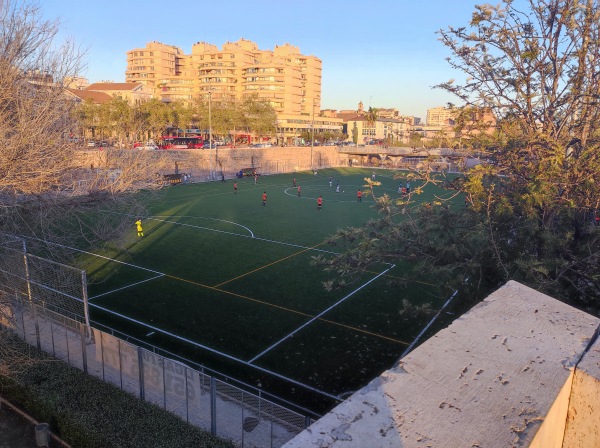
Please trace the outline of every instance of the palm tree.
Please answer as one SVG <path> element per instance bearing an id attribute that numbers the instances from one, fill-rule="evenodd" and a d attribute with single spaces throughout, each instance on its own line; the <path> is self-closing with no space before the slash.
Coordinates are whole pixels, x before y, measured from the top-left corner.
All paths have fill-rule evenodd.
<path id="1" fill-rule="evenodd" d="M 378 117 L 378 109 L 376 108 L 369 107 L 369 109 L 366 115 L 367 121 L 371 124 L 375 123 L 377 121 Z"/>

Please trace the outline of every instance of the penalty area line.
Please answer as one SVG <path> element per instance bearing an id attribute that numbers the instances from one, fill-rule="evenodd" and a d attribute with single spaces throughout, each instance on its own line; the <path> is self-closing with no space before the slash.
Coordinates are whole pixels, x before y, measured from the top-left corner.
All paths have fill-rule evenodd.
<path id="1" fill-rule="evenodd" d="M 323 311 L 306 322 L 295 330 L 284 337 L 248 361 L 248 364 L 251 364 L 261 357 L 298 332 L 315 321 L 315 320 L 319 319 L 325 314 L 337 306 L 380 277 L 385 274 L 396 265 L 393 265 L 387 269 L 379 274 L 344 297 Z"/>
<path id="2" fill-rule="evenodd" d="M 163 273 L 146 268 L 133 264 L 125 262 L 112 258 L 87 251 L 53 242 L 30 237 L 26 237 L 26 238 L 43 242 L 47 244 L 53 245 L 71 250 L 82 253 L 90 255 L 107 260 L 117 263 L 154 273 L 160 275 L 164 275 Z"/>
<path id="3" fill-rule="evenodd" d="M 160 222 L 167 223 L 184 227 L 197 228 L 195 229 L 207 230 L 230 235 L 254 238 L 254 234 L 251 230 L 244 226 L 239 225 L 250 232 L 250 236 L 246 235 L 239 234 L 232 232 L 209 228 L 186 223 L 176 222 L 164 219 L 160 219 L 152 217 L 149 217 L 145 219 Z"/>
<path id="4" fill-rule="evenodd" d="M 126 321 L 134 323 L 143 327 L 149 330 L 147 336 L 157 333 L 171 337 L 179 341 L 185 342 L 193 346 L 200 348 L 209 352 L 269 374 L 299 386 L 335 400 L 340 401 L 339 397 L 326 392 L 275 372 L 259 366 L 253 365 L 241 359 L 203 344 L 194 341 L 188 338 L 183 337 L 162 329 L 156 326 L 148 324 L 133 318 L 97 305 L 90 302 L 91 307 L 104 311 L 121 318 Z"/>
<path id="5" fill-rule="evenodd" d="M 128 288 L 133 287 L 146 282 L 165 276 L 167 274 L 162 274 L 131 284 L 100 294 L 90 297 L 89 296 L 89 300 L 91 300 L 110 294 L 123 290 Z"/>

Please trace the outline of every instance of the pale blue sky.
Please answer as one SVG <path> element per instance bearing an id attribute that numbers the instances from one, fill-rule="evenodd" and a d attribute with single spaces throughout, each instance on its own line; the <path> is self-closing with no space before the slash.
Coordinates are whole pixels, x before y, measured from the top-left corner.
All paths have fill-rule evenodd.
<path id="1" fill-rule="evenodd" d="M 475 4 L 483 1 L 461 0 L 373 0 L 369 1 L 309 0 L 298 1 L 282 0 L 241 0 L 213 1 L 176 0 L 172 1 L 139 0 L 119 1 L 114 0 L 69 2 L 62 0 L 44 0 L 39 2 L 46 19 L 61 19 L 63 32 L 87 50 L 87 70 L 83 75 L 92 82 L 106 80 L 121 82 L 125 81 L 126 51 L 145 46 L 146 42 L 154 40 L 178 46 L 188 54 L 193 43 L 203 40 L 221 47 L 226 42 L 244 38 L 256 42 L 261 49 L 272 49 L 277 45 L 289 43 L 299 47 L 302 54 L 318 56 L 323 61 L 322 108 L 341 109 L 355 109 L 360 100 L 368 107 L 396 107 L 402 114 L 426 117 L 426 109 L 457 101 L 454 97 L 431 86 L 458 77 L 460 73 L 452 71 L 445 59 L 450 54 L 437 39 L 436 31 L 449 25 L 464 26 L 468 24 Z"/>

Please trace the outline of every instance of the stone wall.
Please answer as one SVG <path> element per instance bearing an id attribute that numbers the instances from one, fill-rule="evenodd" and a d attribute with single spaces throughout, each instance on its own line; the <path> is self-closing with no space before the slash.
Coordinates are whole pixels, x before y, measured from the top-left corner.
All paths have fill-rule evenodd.
<path id="1" fill-rule="evenodd" d="M 316 168 L 335 167 L 347 164 L 347 156 L 338 154 L 338 148 L 334 146 L 320 146 L 315 148 L 307 147 L 236 148 L 199 149 L 175 151 L 171 150 L 165 151 L 139 151 L 139 156 L 146 159 L 153 165 L 154 171 L 161 174 L 174 173 L 176 169 L 181 173 L 188 173 L 198 180 L 216 179 L 223 173 L 228 178 L 232 177 L 243 168 L 255 167 L 260 174 L 270 174 L 309 170 L 312 166 Z M 88 168 L 92 165 L 96 168 L 103 169 L 114 168 L 111 159 L 115 161 L 116 155 L 122 150 L 104 149 L 98 150 L 83 150 L 78 152 L 80 167 Z"/>

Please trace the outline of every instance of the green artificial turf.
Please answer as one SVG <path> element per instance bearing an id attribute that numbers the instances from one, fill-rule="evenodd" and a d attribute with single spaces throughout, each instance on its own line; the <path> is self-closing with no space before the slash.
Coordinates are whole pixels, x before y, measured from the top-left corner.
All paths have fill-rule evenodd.
<path id="1" fill-rule="evenodd" d="M 272 380 L 252 368 L 249 363 L 334 395 L 355 390 L 392 365 L 425 325 L 428 319 L 410 319 L 400 315 L 404 298 L 416 306 L 428 301 L 436 311 L 445 300 L 432 285 L 425 282 L 404 287 L 391 286 L 389 280 L 409 267 L 396 266 L 375 280 L 389 265 L 375 267 L 357 283 L 329 293 L 321 284 L 332 276 L 310 262 L 311 257 L 337 249 L 323 242 L 338 229 L 361 225 L 378 216 L 372 197 L 366 195 L 359 204 L 355 195 L 373 171 L 356 169 L 320 170 L 316 176 L 308 172 L 260 177 L 257 184 L 250 178 L 199 184 L 177 185 L 161 191 L 152 204 L 149 215 L 143 217 L 145 237 L 138 239 L 132 215 L 130 235 L 125 238 L 127 250 L 106 250 L 101 258 L 85 254 L 92 320 L 247 382 L 265 387 L 272 383 L 278 384 L 274 392 L 297 401 L 302 394 L 300 387 L 287 392 L 279 380 Z M 383 184 L 375 192 L 396 197 L 400 181 L 393 178 L 399 172 L 376 170 L 377 180 Z M 415 207 L 450 193 L 428 185 L 422 194 L 415 197 Z M 154 329 L 159 329 L 237 358 L 239 362 L 223 358 Z M 320 194 L 323 198 L 323 208 L 318 212 L 315 201 Z M 302 188 L 301 198 L 292 184 L 293 177 Z M 342 299 L 344 300 L 319 318 L 314 318 Z M 132 320 L 120 319 L 104 310 L 127 316 Z M 260 200 L 264 191 L 269 196 L 265 207 Z M 239 186 L 236 195 L 233 186 L 235 180 Z M 339 180 L 340 194 L 334 191 Z M 420 185 L 412 182 L 413 190 Z"/>

